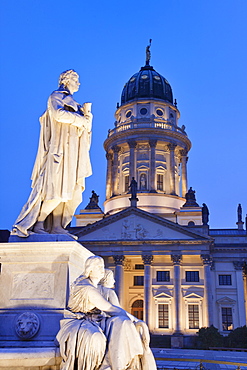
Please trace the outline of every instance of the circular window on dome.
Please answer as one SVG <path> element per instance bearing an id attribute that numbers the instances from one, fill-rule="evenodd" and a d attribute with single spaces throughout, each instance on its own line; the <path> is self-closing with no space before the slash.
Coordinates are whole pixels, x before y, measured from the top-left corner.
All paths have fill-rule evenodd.
<path id="1" fill-rule="evenodd" d="M 160 80 L 160 77 L 156 75 L 154 77 L 155 80 Z"/>
<path id="2" fill-rule="evenodd" d="M 158 108 L 157 110 L 156 108 L 156 112 L 158 116 L 163 116 L 164 113 L 163 110 Z"/>
<path id="3" fill-rule="evenodd" d="M 146 115 L 147 113 L 147 109 L 145 108 L 141 108 L 140 111 L 141 115 Z"/>
<path id="4" fill-rule="evenodd" d="M 128 110 L 125 115 L 127 119 L 128 118 L 131 116 L 132 112 L 131 110 Z"/>
<path id="5" fill-rule="evenodd" d="M 134 82 L 136 79 L 137 78 L 133 77 L 130 79 L 130 82 Z"/>
<path id="6" fill-rule="evenodd" d="M 149 77 L 146 75 L 142 75 L 141 78 L 143 79 L 147 79 Z"/>

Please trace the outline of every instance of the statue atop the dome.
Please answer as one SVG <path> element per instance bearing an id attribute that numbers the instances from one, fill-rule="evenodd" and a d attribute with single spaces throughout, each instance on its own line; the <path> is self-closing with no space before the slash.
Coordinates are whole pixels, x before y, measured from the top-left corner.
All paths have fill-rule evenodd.
<path id="1" fill-rule="evenodd" d="M 43 234 L 47 233 L 56 234 L 67 234 L 66 226 L 70 223 L 76 209 L 82 200 L 82 193 L 85 188 L 85 178 L 91 175 L 92 171 L 89 155 L 91 136 L 92 117 L 91 110 L 91 103 L 78 104 L 73 97 L 73 93 L 78 91 L 80 85 L 78 74 L 73 70 L 68 70 L 60 74 L 59 83 L 59 87 L 49 96 L 47 109 L 40 119 L 41 128 L 39 146 L 32 175 L 32 189 L 28 200 L 22 209 L 13 227 L 12 234 L 22 237 L 27 237 L 33 233 Z"/>
<path id="2" fill-rule="evenodd" d="M 195 192 L 192 188 L 191 186 L 190 188 L 186 194 L 185 196 L 186 200 L 185 205 L 184 203 L 183 207 L 199 207 L 199 206 L 196 201 Z"/>
<path id="3" fill-rule="evenodd" d="M 146 65 L 149 65 L 150 64 L 151 54 L 150 50 L 152 39 L 150 39 L 149 42 L 149 44 L 146 48 Z"/>

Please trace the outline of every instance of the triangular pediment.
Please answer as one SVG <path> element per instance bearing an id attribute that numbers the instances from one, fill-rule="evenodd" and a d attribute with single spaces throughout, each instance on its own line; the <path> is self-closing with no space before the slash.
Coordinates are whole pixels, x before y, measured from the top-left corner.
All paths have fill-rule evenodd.
<path id="1" fill-rule="evenodd" d="M 186 228 L 175 223 L 134 207 L 130 207 L 113 215 L 108 216 L 99 221 L 87 226 L 73 229 L 73 233 L 77 235 L 80 241 L 87 240 L 138 240 L 173 240 L 188 241 L 198 239 L 206 241 L 211 239 L 191 231 Z"/>
<path id="2" fill-rule="evenodd" d="M 171 299 L 172 297 L 171 295 L 164 292 L 162 292 L 153 296 L 155 299 Z"/>
<path id="3" fill-rule="evenodd" d="M 236 302 L 236 301 L 226 296 L 225 296 L 221 298 L 216 301 L 218 304 L 222 305 L 226 305 L 226 304 L 230 305 L 234 305 Z"/>
<path id="4" fill-rule="evenodd" d="M 184 296 L 185 299 L 202 299 L 202 296 L 194 292 L 193 292 L 191 293 L 190 293 Z"/>

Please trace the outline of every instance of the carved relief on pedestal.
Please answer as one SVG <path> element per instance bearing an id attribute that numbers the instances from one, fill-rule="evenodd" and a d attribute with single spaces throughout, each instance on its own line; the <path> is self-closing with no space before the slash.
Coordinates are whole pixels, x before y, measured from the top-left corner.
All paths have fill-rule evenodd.
<path id="1" fill-rule="evenodd" d="M 54 299 L 54 273 L 32 273 L 26 272 L 28 273 L 17 273 L 13 276 L 12 299 Z"/>
<path id="2" fill-rule="evenodd" d="M 37 333 L 39 329 L 40 325 L 40 321 L 37 315 L 31 312 L 24 312 L 16 318 L 15 325 L 15 329 L 16 333 L 20 339 L 25 340 L 27 340 L 33 338 Z"/>

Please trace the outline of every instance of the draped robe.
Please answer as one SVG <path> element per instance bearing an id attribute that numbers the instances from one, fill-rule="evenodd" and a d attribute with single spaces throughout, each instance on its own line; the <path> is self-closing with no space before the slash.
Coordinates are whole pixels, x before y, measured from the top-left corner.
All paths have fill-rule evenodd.
<path id="1" fill-rule="evenodd" d="M 75 101 L 70 93 L 62 86 L 52 93 L 48 100 L 48 105 L 47 109 L 40 119 L 41 129 L 38 150 L 32 174 L 32 189 L 28 201 L 24 206 L 13 227 L 12 234 L 24 237 L 30 235 L 30 230 L 38 218 L 43 201 L 56 199 L 64 203 L 62 218 L 62 227 L 64 228 L 68 225 L 72 218 L 76 209 L 82 201 L 82 193 L 85 187 L 85 178 L 92 174 L 89 152 L 91 141 L 91 131 L 92 119 L 88 116 L 84 116 L 81 110 L 81 106 Z"/>

